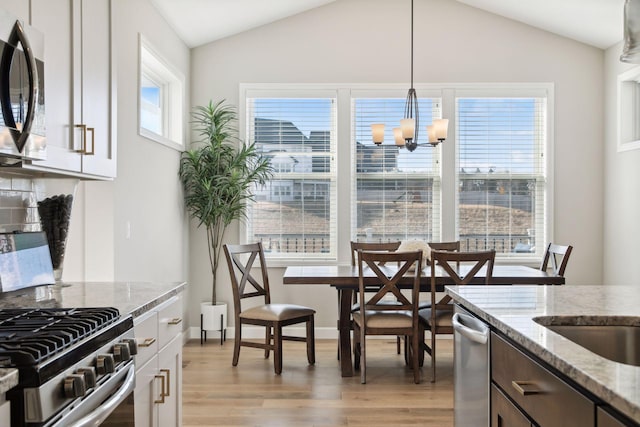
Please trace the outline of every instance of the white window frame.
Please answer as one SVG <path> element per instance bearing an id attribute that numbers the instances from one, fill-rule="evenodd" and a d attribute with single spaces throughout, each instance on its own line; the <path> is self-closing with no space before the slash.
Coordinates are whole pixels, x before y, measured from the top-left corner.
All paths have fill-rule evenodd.
<path id="1" fill-rule="evenodd" d="M 249 126 L 247 119 L 247 99 L 256 98 L 331 98 L 338 99 L 339 104 L 338 89 L 324 85 L 267 84 L 240 84 L 239 130 L 241 139 L 246 142 L 251 141 L 248 134 Z M 340 239 L 338 239 L 339 220 L 338 209 L 339 202 L 334 198 L 335 202 L 331 204 L 330 233 L 330 245 L 332 251 L 314 256 L 307 254 L 295 254 L 279 253 L 275 255 L 270 253 L 265 254 L 269 261 L 270 266 L 279 267 L 277 266 L 324 264 L 330 263 L 335 264 L 338 257 Z M 338 141 L 336 151 L 331 161 L 334 173 L 324 174 L 331 181 L 335 181 L 333 186 L 337 188 L 337 194 L 341 193 L 338 183 L 340 171 L 337 167 L 336 157 L 340 157 L 341 147 Z M 242 220 L 239 227 L 240 241 L 246 244 L 249 227 Z M 280 179 L 279 174 L 287 175 L 285 179 L 297 177 L 292 173 L 274 171 L 274 179 Z M 336 119 L 338 128 L 340 121 L 339 115 Z M 337 140 L 340 141 L 340 130 L 338 130 Z M 339 111 L 338 105 L 335 111 Z"/>
<path id="2" fill-rule="evenodd" d="M 617 152 L 623 152 L 640 148 L 640 67 L 635 67 L 617 76 Z"/>
<path id="3" fill-rule="evenodd" d="M 440 191 L 440 237 L 442 241 L 457 240 L 457 164 L 455 132 L 455 96 L 474 94 L 497 97 L 522 96 L 544 93 L 547 100 L 545 162 L 546 174 L 545 201 L 545 229 L 540 231 L 544 237 L 537 236 L 538 241 L 553 242 L 554 230 L 553 224 L 554 170 L 553 150 L 554 138 L 554 83 L 457 83 L 453 84 L 414 84 L 418 96 L 442 98 L 442 116 L 449 119 L 448 139 L 441 145 L 440 160 L 441 164 Z M 246 140 L 246 136 L 242 133 L 246 128 L 246 100 L 248 92 L 262 91 L 272 97 L 285 97 L 316 90 L 337 91 L 337 141 L 336 168 L 337 178 L 340 183 L 349 182 L 350 185 L 337 185 L 337 235 L 341 236 L 337 242 L 337 256 L 323 259 L 306 258 L 302 259 L 291 258 L 270 260 L 270 266 L 310 265 L 319 264 L 337 264 L 344 265 L 350 263 L 350 250 L 349 239 L 343 236 L 352 236 L 351 223 L 352 216 L 351 209 L 352 194 L 354 182 L 351 158 L 352 154 L 352 98 L 367 96 L 381 97 L 386 96 L 397 97 L 400 90 L 405 95 L 408 87 L 404 84 L 333 84 L 241 83 L 239 93 L 239 126 L 242 138 Z M 523 254 L 523 256 L 498 257 L 499 262 L 525 264 L 538 267 L 540 260 L 536 254 Z M 241 223 L 239 230 L 240 241 L 246 243 L 246 226 Z"/>
<path id="4" fill-rule="evenodd" d="M 449 136 L 453 136 L 455 143 L 455 112 L 456 98 L 467 97 L 489 98 L 530 97 L 546 98 L 547 102 L 546 106 L 545 141 L 546 145 L 542 149 L 544 156 L 544 173 L 546 180 L 544 195 L 537 194 L 536 203 L 544 203 L 544 226 L 542 230 L 536 230 L 535 241 L 543 243 L 536 245 L 536 253 L 526 254 L 511 254 L 507 256 L 497 255 L 496 259 L 505 264 L 527 264 L 538 267 L 547 243 L 553 241 L 553 190 L 554 186 L 553 173 L 553 145 L 554 87 L 553 83 L 503 84 L 459 84 L 447 91 L 447 102 L 452 108 L 449 125 Z M 457 156 L 457 147 L 454 147 L 455 167 L 452 171 L 454 175 L 455 188 L 458 188 L 458 180 L 457 173 L 460 169 Z M 454 191 L 455 215 L 455 234 L 458 229 L 458 202 L 457 191 Z M 458 240 L 457 236 L 451 240 Z"/>
<path id="5" fill-rule="evenodd" d="M 143 35 L 139 33 L 139 64 L 138 87 L 138 131 L 139 135 L 174 149 L 181 151 L 185 149 L 186 131 L 184 124 L 185 106 L 186 101 L 185 79 L 184 75 L 169 63 Z M 141 92 L 145 80 L 151 81 L 160 88 L 160 110 L 162 125 L 161 134 L 144 127 L 142 117 L 144 105 Z"/>

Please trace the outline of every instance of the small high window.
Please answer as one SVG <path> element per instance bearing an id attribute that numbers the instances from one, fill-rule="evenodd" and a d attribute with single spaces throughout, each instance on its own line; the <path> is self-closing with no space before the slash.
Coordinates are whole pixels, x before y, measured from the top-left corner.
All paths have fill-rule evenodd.
<path id="1" fill-rule="evenodd" d="M 139 93 L 139 134 L 145 137 L 179 150 L 184 150 L 184 131 L 183 127 L 184 105 L 184 76 L 170 65 L 149 43 L 144 37 L 140 34 Z"/>

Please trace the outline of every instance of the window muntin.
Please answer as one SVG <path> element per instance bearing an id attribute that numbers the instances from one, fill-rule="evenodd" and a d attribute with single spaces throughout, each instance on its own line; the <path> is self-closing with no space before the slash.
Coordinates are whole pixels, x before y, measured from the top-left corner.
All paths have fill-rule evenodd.
<path id="1" fill-rule="evenodd" d="M 351 202 L 352 214 L 351 239 L 355 241 L 368 241 L 381 242 L 411 239 L 439 240 L 440 187 L 440 156 L 439 147 L 421 145 L 413 152 L 394 145 L 393 127 L 397 127 L 404 113 L 405 98 L 352 98 L 352 174 L 355 178 Z M 420 122 L 419 143 L 427 143 L 426 126 L 436 118 L 441 118 L 441 99 L 419 98 Z M 371 141 L 371 127 L 373 123 L 385 123 L 385 144 L 377 146 Z"/>
<path id="2" fill-rule="evenodd" d="M 336 220 L 337 213 L 336 196 L 336 174 L 334 162 L 336 147 L 336 98 L 288 98 L 256 97 L 247 99 L 246 125 L 249 142 L 255 142 L 257 149 L 270 159 L 275 171 L 273 178 L 262 188 L 255 188 L 255 202 L 251 204 L 247 224 L 247 241 L 261 241 L 270 258 L 336 258 Z"/>
<path id="3" fill-rule="evenodd" d="M 552 148 L 553 84 L 500 84 L 416 85 L 422 100 L 429 100 L 431 106 L 420 108 L 421 130 L 430 123 L 430 119 L 442 116 L 450 119 L 448 139 L 437 147 L 421 147 L 417 150 L 430 150 L 431 156 L 416 162 L 417 167 L 402 181 L 389 175 L 394 171 L 393 161 L 389 164 L 389 150 L 396 147 L 380 148 L 368 163 L 361 158 L 359 168 L 356 164 L 358 154 L 357 141 L 367 148 L 372 145 L 368 123 L 385 121 L 385 144 L 393 144 L 392 128 L 398 124 L 403 112 L 398 113 L 393 109 L 383 112 L 388 118 L 381 119 L 363 109 L 361 117 L 356 117 L 355 108 L 357 100 L 370 98 L 403 105 L 406 88 L 395 85 L 367 85 L 273 84 L 259 85 L 241 85 L 242 112 L 241 123 L 246 130 L 245 139 L 251 140 L 251 104 L 254 98 L 284 99 L 308 96 L 309 91 L 322 93 L 315 98 L 327 97 L 335 100 L 334 113 L 337 122 L 330 159 L 333 181 L 328 190 L 334 201 L 330 235 L 341 236 L 333 245 L 338 248 L 337 253 L 294 252 L 304 247 L 298 239 L 298 248 L 288 252 L 267 253 L 267 257 L 280 259 L 283 265 L 335 262 L 344 263 L 350 260 L 348 239 L 383 240 L 373 236 L 374 228 L 384 229 L 388 240 L 394 232 L 381 226 L 358 228 L 358 215 L 357 200 L 358 188 L 371 192 L 371 185 L 378 185 L 390 194 L 403 186 L 410 189 L 415 177 L 427 190 L 418 189 L 421 197 L 426 192 L 432 193 L 431 213 L 424 209 L 406 214 L 400 222 L 407 225 L 406 238 L 414 236 L 435 241 L 465 239 L 468 232 L 459 228 L 459 183 L 463 181 L 490 188 L 486 181 L 497 178 L 497 171 L 479 170 L 491 176 L 472 175 L 478 170 L 464 170 L 469 174 L 460 179 L 460 162 L 457 124 L 458 118 L 457 103 L 459 99 L 521 98 L 537 100 L 536 145 L 539 171 L 535 173 L 523 172 L 514 167 L 510 169 L 510 194 L 525 195 L 531 198 L 535 213 L 534 228 L 528 227 L 525 245 L 516 247 L 511 241 L 498 242 L 494 235 L 484 231 L 474 247 L 495 247 L 500 259 L 516 259 L 520 262 L 539 262 L 541 245 L 553 239 L 551 222 L 553 182 L 550 153 Z M 286 161 L 287 154 L 279 153 L 286 158 L 280 160 L 279 173 L 289 178 L 297 164 Z M 277 189 L 277 196 L 292 197 L 293 183 L 283 181 L 271 185 L 284 185 L 292 191 Z M 404 148 L 399 150 L 397 160 L 406 155 L 410 159 L 419 159 L 420 152 L 408 153 Z M 430 224 L 411 228 L 412 220 L 425 215 Z M 292 223 L 297 218 L 286 217 L 287 212 L 283 211 L 280 217 L 283 224 Z M 257 240 L 254 235 L 243 233 L 248 242 Z M 385 164 L 381 166 L 372 160 L 375 156 Z M 420 142 L 426 142 L 426 136 L 420 135 Z M 506 193 L 507 188 L 502 184 L 502 188 L 497 190 Z M 511 204 L 519 200 L 512 197 Z M 249 217 L 247 231 L 251 228 Z M 478 178 L 481 182 L 474 182 L 473 178 Z M 535 252 L 519 252 L 531 249 Z M 516 155 L 511 160 L 515 165 Z M 486 215 L 490 219 L 497 216 Z"/>
<path id="4" fill-rule="evenodd" d="M 458 164 L 457 174 L 458 186 L 457 228 L 462 250 L 475 250 L 494 249 L 503 257 L 541 256 L 547 240 L 545 213 L 546 174 L 545 161 L 546 133 L 546 98 L 501 97 L 497 98 L 469 98 L 456 98 L 456 133 Z"/>

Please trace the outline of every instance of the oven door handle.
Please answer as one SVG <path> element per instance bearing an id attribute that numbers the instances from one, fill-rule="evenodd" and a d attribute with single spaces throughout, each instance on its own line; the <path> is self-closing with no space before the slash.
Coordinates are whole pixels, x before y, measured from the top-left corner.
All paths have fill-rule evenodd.
<path id="1" fill-rule="evenodd" d="M 117 392 L 97 408 L 93 411 L 75 422 L 70 424 L 66 424 L 64 418 L 60 420 L 60 425 L 69 425 L 71 427 L 82 427 L 97 426 L 101 424 L 130 394 L 135 389 L 135 365 L 132 363 L 129 367 L 124 381 Z"/>

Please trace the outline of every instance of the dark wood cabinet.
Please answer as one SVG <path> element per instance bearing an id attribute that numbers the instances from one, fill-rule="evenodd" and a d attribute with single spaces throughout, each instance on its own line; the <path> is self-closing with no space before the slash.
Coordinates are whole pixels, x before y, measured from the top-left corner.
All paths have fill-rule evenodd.
<path id="1" fill-rule="evenodd" d="M 632 427 L 637 425 L 629 421 L 621 421 L 624 419 L 618 415 L 614 415 L 612 410 L 599 407 L 597 411 L 597 427 Z"/>
<path id="2" fill-rule="evenodd" d="M 491 412 L 490 427 L 531 427 L 532 425 L 526 416 L 493 384 L 491 386 Z"/>

